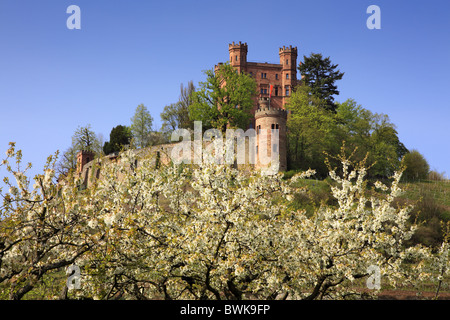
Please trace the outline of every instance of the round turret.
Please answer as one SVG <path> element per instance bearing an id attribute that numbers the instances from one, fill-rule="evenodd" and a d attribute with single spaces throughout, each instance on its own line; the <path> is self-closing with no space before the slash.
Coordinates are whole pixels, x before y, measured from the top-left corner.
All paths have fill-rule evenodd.
<path id="1" fill-rule="evenodd" d="M 262 157 L 266 156 L 270 158 L 275 157 L 278 152 L 279 170 L 283 171 L 287 169 L 286 148 L 286 133 L 287 111 L 283 109 L 270 107 L 270 98 L 260 98 L 258 102 L 259 106 L 255 113 L 255 124 L 257 136 L 257 167 L 264 167 L 267 161 L 259 161 Z"/>

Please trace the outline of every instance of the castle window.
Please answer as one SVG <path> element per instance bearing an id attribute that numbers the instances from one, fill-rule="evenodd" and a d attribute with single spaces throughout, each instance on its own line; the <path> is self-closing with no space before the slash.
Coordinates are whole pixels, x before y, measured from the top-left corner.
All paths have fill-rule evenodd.
<path id="1" fill-rule="evenodd" d="M 275 74 L 275 79 L 278 80 L 278 74 Z"/>
<path id="2" fill-rule="evenodd" d="M 289 79 L 289 74 L 286 74 L 286 79 Z"/>
<path id="3" fill-rule="evenodd" d="M 261 94 L 263 94 L 263 88 L 261 88 L 260 91 Z"/>
<path id="4" fill-rule="evenodd" d="M 290 60 L 286 59 L 286 65 L 290 64 L 289 63 L 289 61 Z"/>
<path id="5" fill-rule="evenodd" d="M 235 60 L 238 61 L 238 57 L 237 54 Z"/>
<path id="6" fill-rule="evenodd" d="M 271 127 L 272 130 L 275 129 L 275 124 L 272 124 Z"/>
<path id="7" fill-rule="evenodd" d="M 276 124 L 275 127 L 275 129 L 279 129 L 279 124 Z"/>
<path id="8" fill-rule="evenodd" d="M 278 96 L 278 87 L 275 87 L 275 96 Z"/>
<path id="9" fill-rule="evenodd" d="M 286 94 L 286 96 L 289 96 L 289 87 L 287 87 L 285 88 Z"/>
<path id="10" fill-rule="evenodd" d="M 261 73 L 261 78 L 266 78 L 267 76 L 267 74 L 265 73 Z"/>

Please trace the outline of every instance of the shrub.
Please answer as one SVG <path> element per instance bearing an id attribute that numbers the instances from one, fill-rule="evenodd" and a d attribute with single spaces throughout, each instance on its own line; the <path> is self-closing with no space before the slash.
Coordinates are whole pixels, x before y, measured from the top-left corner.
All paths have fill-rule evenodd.
<path id="1" fill-rule="evenodd" d="M 428 246 L 435 247 L 439 246 L 443 239 L 443 231 L 439 222 L 446 220 L 445 211 L 444 207 L 438 204 L 431 194 L 426 191 L 422 198 L 416 203 L 414 208 L 411 213 L 411 222 L 416 221 L 419 225 L 417 230 L 410 240 L 410 244 L 422 244 Z"/>
<path id="2" fill-rule="evenodd" d="M 408 153 L 403 157 L 402 162 L 405 167 L 403 174 L 403 179 L 408 181 L 415 180 L 420 180 L 427 179 L 429 171 L 429 165 L 427 161 L 421 153 L 420 154 L 417 150 L 413 150 Z"/>
<path id="3" fill-rule="evenodd" d="M 447 179 L 445 177 L 445 172 L 440 173 L 434 170 L 433 170 L 428 173 L 428 178 L 429 180 L 438 181 L 446 181 Z"/>

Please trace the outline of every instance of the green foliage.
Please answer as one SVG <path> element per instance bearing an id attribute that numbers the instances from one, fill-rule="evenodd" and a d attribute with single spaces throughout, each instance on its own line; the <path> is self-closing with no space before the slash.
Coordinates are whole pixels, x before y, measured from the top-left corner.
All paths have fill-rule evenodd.
<path id="1" fill-rule="evenodd" d="M 318 97 L 326 102 L 326 109 L 334 111 L 336 107 L 333 95 L 338 95 L 339 93 L 334 81 L 341 80 L 344 74 L 336 69 L 339 65 L 331 63 L 330 57 L 325 58 L 320 54 L 311 53 L 310 57 L 304 56 L 304 61 L 300 64 L 298 68 L 302 76 L 302 82 L 312 90 L 312 94 Z"/>
<path id="2" fill-rule="evenodd" d="M 128 126 L 118 125 L 111 130 L 110 134 L 110 138 L 109 142 L 105 142 L 103 149 L 104 153 L 107 155 L 114 152 L 118 152 L 122 150 L 126 145 L 129 145 L 132 137 L 131 130 Z"/>
<path id="3" fill-rule="evenodd" d="M 251 116 L 251 110 L 254 105 L 253 97 L 257 94 L 256 89 L 257 85 L 254 79 L 248 75 L 243 73 L 239 74 L 229 63 L 220 65 L 217 71 L 211 70 L 204 71 L 207 77 L 206 82 L 200 82 L 198 91 L 194 92 L 192 96 L 193 103 L 189 107 L 190 120 L 195 121 L 202 121 L 203 129 L 214 128 L 219 129 L 224 132 L 228 126 L 246 129 L 249 123 Z"/>
<path id="4" fill-rule="evenodd" d="M 326 155 L 338 154 L 340 149 L 344 144 L 349 151 L 353 151 L 355 161 L 366 159 L 371 168 L 368 172 L 368 178 L 387 178 L 400 168 L 400 160 L 408 151 L 400 141 L 394 125 L 390 121 L 387 115 L 373 113 L 350 99 L 342 103 L 337 103 L 335 112 L 328 109 L 326 101 L 314 95 L 312 89 L 306 86 L 301 86 L 294 91 L 287 107 L 292 113 L 288 120 L 288 152 L 289 168 L 305 170 L 309 168 L 315 169 L 318 177 L 325 178 L 329 170 L 325 164 Z M 332 167 L 336 165 L 336 161 L 330 159 Z"/>
<path id="5" fill-rule="evenodd" d="M 340 140 L 345 140 L 347 145 L 352 149 L 357 148 L 356 153 L 358 159 L 362 159 L 367 156 L 367 161 L 373 166 L 369 172 L 369 177 L 388 177 L 400 168 L 400 160 L 408 151 L 404 145 L 400 141 L 394 124 L 390 122 L 389 117 L 384 114 L 373 113 L 369 110 L 364 108 L 356 103 L 352 98 L 342 103 L 337 103 L 336 116 L 338 127 L 338 136 Z"/>
<path id="6" fill-rule="evenodd" d="M 145 105 L 141 104 L 136 108 L 135 115 L 131 118 L 131 132 L 133 136 L 136 146 L 142 148 L 148 147 L 151 143 L 151 135 L 153 122 L 153 118 L 147 109 Z"/>
<path id="7" fill-rule="evenodd" d="M 404 172 L 403 179 L 409 181 L 414 180 L 418 180 L 427 179 L 430 167 L 427 161 L 421 153 L 416 150 L 412 150 L 408 153 L 402 159 L 403 164 L 406 168 Z"/>
<path id="8" fill-rule="evenodd" d="M 326 176 L 328 170 L 324 164 L 325 158 L 324 151 L 331 152 L 339 151 L 339 147 L 334 136 L 336 126 L 336 122 L 332 113 L 325 108 L 327 102 L 312 95 L 311 88 L 302 85 L 295 90 L 290 98 L 287 108 L 292 111 L 287 123 L 288 129 L 289 168 L 305 170 L 312 168 L 316 170 L 318 176 Z"/>
<path id="9" fill-rule="evenodd" d="M 165 106 L 163 111 L 160 115 L 161 119 L 163 123 L 162 126 L 162 130 L 165 131 L 173 131 L 177 129 L 179 124 L 179 104 L 177 103 L 173 103 Z"/>

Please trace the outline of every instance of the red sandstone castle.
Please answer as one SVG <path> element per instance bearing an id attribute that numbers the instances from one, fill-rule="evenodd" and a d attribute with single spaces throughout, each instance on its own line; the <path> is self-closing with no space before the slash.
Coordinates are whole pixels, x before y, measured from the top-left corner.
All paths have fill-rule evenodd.
<path id="1" fill-rule="evenodd" d="M 270 107 L 273 108 L 283 109 L 294 87 L 298 84 L 297 77 L 297 48 L 292 46 L 279 48 L 279 52 L 280 64 L 253 62 L 247 62 L 247 56 L 248 48 L 247 43 L 241 43 L 235 44 L 236 43 L 229 44 L 229 51 L 230 63 L 239 73 L 244 72 L 254 77 L 258 85 L 260 97 L 265 98 L 270 98 Z M 258 107 L 256 102 L 253 114 Z"/>
<path id="2" fill-rule="evenodd" d="M 267 130 L 268 134 L 267 145 L 268 156 L 270 157 L 273 150 L 279 152 L 279 171 L 285 171 L 287 168 L 286 124 L 288 111 L 284 108 L 293 89 L 298 83 L 297 76 L 297 48 L 292 46 L 279 48 L 280 64 L 253 62 L 248 62 L 247 59 L 248 48 L 247 43 L 233 43 L 229 47 L 229 57 L 230 64 L 239 72 L 244 72 L 252 76 L 257 81 L 259 96 L 255 98 L 254 108 L 252 110 L 253 117 L 250 127 L 256 129 L 257 134 L 263 130 Z M 83 175 L 85 183 L 87 184 L 88 178 L 94 175 L 98 179 L 100 175 L 100 168 L 95 172 L 89 172 L 95 155 L 91 152 L 84 151 L 80 151 L 77 156 L 77 173 Z M 272 146 L 270 137 L 271 129 L 279 129 L 279 143 Z M 159 146 L 161 147 L 156 146 L 156 149 L 170 148 L 170 145 Z M 257 139 L 257 154 L 259 145 L 261 141 Z M 216 68 L 221 64 L 223 63 L 219 63 Z"/>
<path id="3" fill-rule="evenodd" d="M 293 89 L 298 83 L 297 78 L 297 47 L 287 47 L 279 48 L 280 64 L 253 62 L 248 62 L 247 59 L 248 48 L 247 43 L 232 43 L 229 45 L 229 59 L 230 63 L 239 73 L 244 72 L 250 75 L 256 80 L 258 87 L 259 97 L 255 99 L 255 103 L 252 112 L 254 116 L 251 125 L 258 133 L 262 130 L 268 130 L 269 134 L 268 144 L 269 157 L 271 151 L 279 148 L 278 150 L 280 157 L 280 170 L 284 172 L 287 168 L 286 151 L 286 130 L 287 110 L 284 108 Z M 270 145 L 270 129 L 279 129 L 279 145 Z M 215 68 L 222 64 L 220 62 Z"/>

